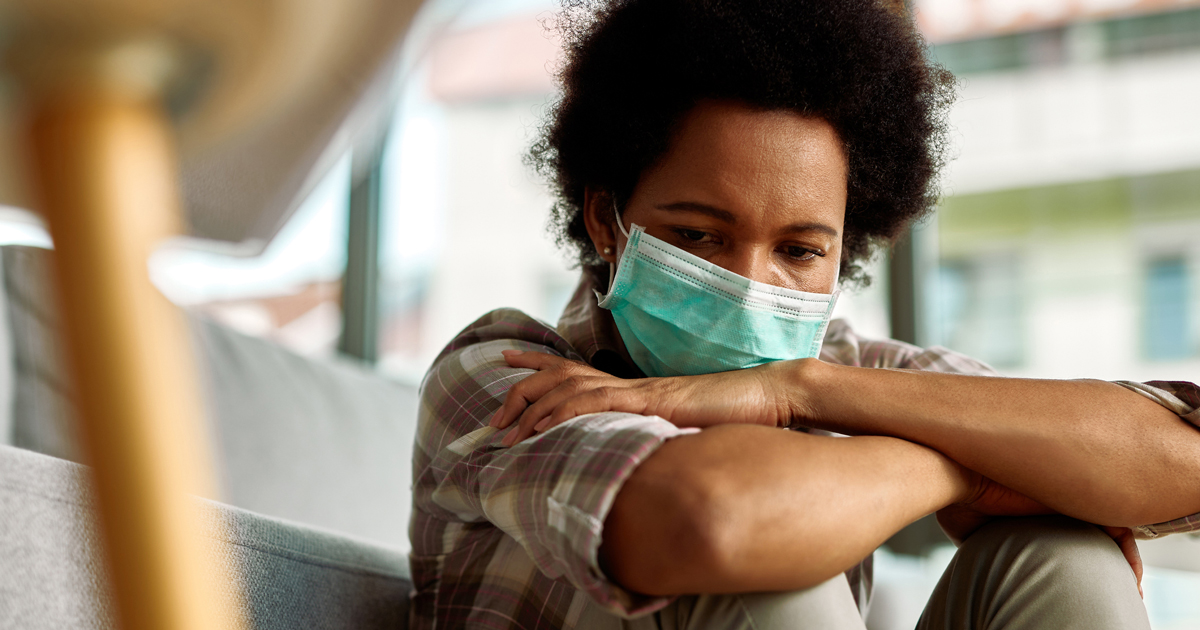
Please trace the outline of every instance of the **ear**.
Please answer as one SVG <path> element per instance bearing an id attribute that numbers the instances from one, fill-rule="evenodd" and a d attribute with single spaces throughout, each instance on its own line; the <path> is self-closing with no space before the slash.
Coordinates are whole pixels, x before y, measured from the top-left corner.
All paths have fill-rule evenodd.
<path id="1" fill-rule="evenodd" d="M 585 189 L 585 201 L 583 210 L 586 229 L 597 251 L 602 259 L 610 263 L 616 263 L 618 244 L 612 198 L 609 193 L 598 191 L 589 187 Z"/>

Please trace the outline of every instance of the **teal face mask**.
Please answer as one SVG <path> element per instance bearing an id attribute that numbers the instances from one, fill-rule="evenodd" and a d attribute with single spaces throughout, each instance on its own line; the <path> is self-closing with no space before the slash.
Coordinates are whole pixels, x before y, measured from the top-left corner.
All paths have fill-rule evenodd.
<path id="1" fill-rule="evenodd" d="M 838 295 L 801 292 L 756 282 L 708 262 L 649 235 L 641 227 L 634 225 L 607 295 L 597 294 L 600 307 L 610 311 L 632 359 L 645 374 L 656 377 L 705 374 L 748 368 L 775 361 L 817 357 Z"/>

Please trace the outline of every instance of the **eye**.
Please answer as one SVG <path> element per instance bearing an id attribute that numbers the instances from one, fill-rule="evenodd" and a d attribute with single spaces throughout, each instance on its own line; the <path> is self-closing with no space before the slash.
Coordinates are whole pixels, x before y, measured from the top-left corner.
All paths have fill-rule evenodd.
<path id="1" fill-rule="evenodd" d="M 707 248 L 720 244 L 720 238 L 716 235 L 704 230 L 686 227 L 673 227 L 669 229 L 674 237 L 674 244 L 685 249 L 696 251 L 703 248 Z"/>
<path id="2" fill-rule="evenodd" d="M 807 261 L 815 259 L 817 257 L 824 257 L 825 253 L 815 249 L 796 245 L 786 245 L 783 249 L 787 256 L 799 261 Z"/>

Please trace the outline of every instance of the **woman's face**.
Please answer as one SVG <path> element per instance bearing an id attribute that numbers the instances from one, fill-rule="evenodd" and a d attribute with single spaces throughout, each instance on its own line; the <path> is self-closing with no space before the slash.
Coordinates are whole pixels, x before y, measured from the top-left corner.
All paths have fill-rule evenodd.
<path id="1" fill-rule="evenodd" d="M 834 129 L 826 121 L 785 111 L 759 111 L 731 102 L 704 102 L 686 116 L 663 159 L 644 173 L 621 216 L 627 230 L 633 222 L 645 228 L 647 233 L 735 273 L 763 283 L 807 292 L 830 293 L 835 288 L 840 262 L 847 189 L 847 159 Z M 627 242 L 612 220 L 613 210 L 609 198 L 589 190 L 584 214 L 590 236 L 604 259 L 615 263 Z"/>

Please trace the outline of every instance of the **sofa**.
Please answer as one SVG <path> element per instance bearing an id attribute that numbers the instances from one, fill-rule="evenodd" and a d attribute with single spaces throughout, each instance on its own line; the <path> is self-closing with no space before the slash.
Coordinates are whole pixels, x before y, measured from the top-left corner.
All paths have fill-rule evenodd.
<path id="1" fill-rule="evenodd" d="M 411 486 L 411 451 L 417 401 L 416 387 L 391 381 L 350 362 L 308 360 L 260 339 L 248 337 L 196 316 L 189 317 L 202 379 L 206 416 L 215 448 L 220 497 L 194 498 L 195 517 L 222 552 L 212 563 L 232 569 L 250 628 L 406 628 L 411 585 L 406 552 Z M 0 293 L 0 629 L 114 628 L 112 604 L 100 558 L 89 475 L 74 437 L 75 415 L 68 372 L 63 367 L 54 296 L 49 288 L 54 253 L 34 247 L 0 247 L 3 283 Z"/>

